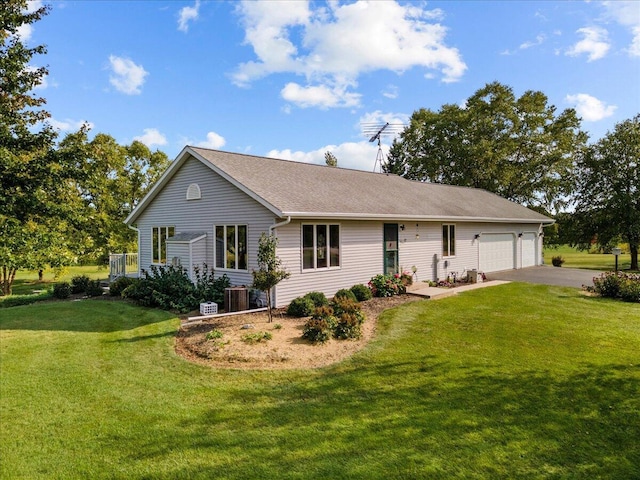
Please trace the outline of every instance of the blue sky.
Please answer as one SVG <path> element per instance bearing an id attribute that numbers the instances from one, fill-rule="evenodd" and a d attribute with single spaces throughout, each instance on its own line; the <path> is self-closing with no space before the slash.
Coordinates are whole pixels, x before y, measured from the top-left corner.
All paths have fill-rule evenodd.
<path id="1" fill-rule="evenodd" d="M 108 133 L 125 145 L 136 139 L 175 157 L 186 144 L 324 164 L 324 153 L 332 150 L 340 166 L 373 170 L 378 146 L 363 135 L 363 124 L 405 123 L 417 108 L 439 109 L 445 103 L 459 104 L 492 80 L 511 86 L 518 97 L 528 90 L 541 90 L 558 110 L 576 108 L 593 142 L 620 122 L 640 113 L 640 2 L 531 1 L 335 2 L 276 1 L 272 2 L 53 0 L 50 15 L 20 33 L 27 44 L 46 44 L 49 53 L 34 59 L 34 66 L 49 65 L 49 74 L 37 92 L 46 98 L 52 124 L 63 135 L 88 122 L 94 133 Z M 383 149 L 387 150 L 392 138 L 383 138 Z"/>

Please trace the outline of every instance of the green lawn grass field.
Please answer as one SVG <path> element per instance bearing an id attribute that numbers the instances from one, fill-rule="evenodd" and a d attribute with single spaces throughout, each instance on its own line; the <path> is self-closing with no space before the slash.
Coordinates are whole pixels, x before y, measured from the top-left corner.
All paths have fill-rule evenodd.
<path id="1" fill-rule="evenodd" d="M 514 283 L 471 291 L 441 300 L 414 302 L 383 313 L 376 338 L 365 350 L 341 364 L 318 370 L 282 371 L 251 371 L 212 369 L 191 364 L 176 355 L 173 348 L 178 320 L 167 313 L 107 300 L 43 303 L 0 310 L 0 478 L 156 479 L 347 478 L 378 479 L 402 478 L 483 479 L 515 478 L 640 479 L 640 318 L 638 305 L 585 296 L 576 289 Z"/>
<path id="2" fill-rule="evenodd" d="M 545 264 L 551 265 L 551 259 L 555 256 L 561 256 L 565 261 L 562 267 L 569 268 L 577 268 L 598 270 L 605 271 L 613 271 L 615 267 L 615 256 L 609 253 L 590 253 L 586 251 L 580 251 L 566 245 L 556 247 L 544 247 L 544 258 Z M 629 270 L 631 263 L 631 255 L 627 252 L 618 256 L 618 266 L 619 270 Z"/>
<path id="3" fill-rule="evenodd" d="M 51 286 L 55 283 L 65 281 L 70 282 L 74 276 L 85 275 L 92 279 L 106 280 L 110 277 L 108 267 L 91 265 L 92 266 L 72 266 L 64 268 L 59 278 L 55 278 L 55 271 L 51 269 L 44 270 L 44 277 L 42 283 L 39 280 L 37 271 L 21 270 L 17 272 L 13 287 L 13 295 L 27 295 L 32 294 L 36 291 L 44 290 Z"/>

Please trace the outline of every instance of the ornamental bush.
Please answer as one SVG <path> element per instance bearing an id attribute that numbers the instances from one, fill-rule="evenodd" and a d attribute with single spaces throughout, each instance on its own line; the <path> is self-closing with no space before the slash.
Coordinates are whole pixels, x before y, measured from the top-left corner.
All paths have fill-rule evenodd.
<path id="1" fill-rule="evenodd" d="M 89 277 L 85 275 L 79 275 L 73 277 L 71 281 L 71 289 L 73 294 L 77 294 L 86 292 L 90 281 Z"/>
<path id="2" fill-rule="evenodd" d="M 72 286 L 67 282 L 62 282 L 54 285 L 53 290 L 53 296 L 58 299 L 67 299 L 71 296 L 72 290 Z"/>
<path id="3" fill-rule="evenodd" d="M 336 320 L 333 330 L 334 337 L 340 339 L 357 339 L 361 337 L 362 333 L 361 326 L 364 322 L 365 318 L 358 303 L 351 299 L 337 297 L 332 304 L 333 310 Z"/>
<path id="4" fill-rule="evenodd" d="M 340 299 L 347 299 L 352 301 L 357 302 L 357 299 L 354 293 L 349 289 L 341 289 L 336 292 L 334 296 L 334 301 Z"/>
<path id="5" fill-rule="evenodd" d="M 329 303 L 324 293 L 317 291 L 312 291 L 303 296 L 313 301 L 314 305 L 314 308 L 320 307 L 328 304 Z"/>
<path id="6" fill-rule="evenodd" d="M 362 284 L 358 284 L 351 287 L 351 291 L 355 296 L 357 301 L 361 302 L 368 300 L 372 298 L 372 293 L 370 288 Z"/>
<path id="7" fill-rule="evenodd" d="M 368 283 L 374 297 L 390 297 L 396 295 L 402 294 L 406 292 L 406 286 L 402 283 L 400 275 L 384 275 L 380 274 L 373 277 Z"/>
<path id="8" fill-rule="evenodd" d="M 183 266 L 158 266 L 152 265 L 149 272 L 143 271 L 144 277 L 123 290 L 122 296 L 133 300 L 142 306 L 155 307 L 167 310 L 176 310 L 183 313 L 198 309 L 200 303 L 211 301 L 222 304 L 224 297 L 224 289 L 230 285 L 230 279 L 225 275 L 216 279 L 213 270 L 209 271 L 205 264 L 203 269 L 195 268 L 196 282 L 195 284 L 190 280 Z"/>
<path id="9" fill-rule="evenodd" d="M 85 292 L 87 296 L 91 297 L 102 296 L 104 293 L 104 291 L 99 280 L 90 280 L 87 285 L 85 289 Z"/>
<path id="10" fill-rule="evenodd" d="M 627 273 L 623 272 L 607 272 L 593 278 L 594 288 L 588 288 L 603 297 L 621 299 L 630 302 L 640 302 L 640 274 Z"/>
<path id="11" fill-rule="evenodd" d="M 314 309 L 314 302 L 309 298 L 305 297 L 297 297 L 290 303 L 287 309 L 287 314 L 291 316 L 298 317 L 307 317 L 311 315 Z"/>
<path id="12" fill-rule="evenodd" d="M 128 287 L 133 284 L 138 280 L 130 277 L 120 277 L 110 283 L 109 288 L 109 292 L 110 296 L 121 296 L 122 292 Z"/>

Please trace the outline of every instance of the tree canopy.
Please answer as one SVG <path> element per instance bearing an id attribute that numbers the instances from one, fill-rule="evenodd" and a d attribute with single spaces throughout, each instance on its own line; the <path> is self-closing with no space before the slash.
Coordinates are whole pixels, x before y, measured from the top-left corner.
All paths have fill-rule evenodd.
<path id="1" fill-rule="evenodd" d="M 561 238 L 574 246 L 585 249 L 596 243 L 606 249 L 620 241 L 628 243 L 631 255 L 631 270 L 638 270 L 638 250 L 640 240 L 640 113 L 633 118 L 617 124 L 614 129 L 597 142 L 589 147 L 579 159 L 576 166 L 575 213 L 566 217 Z"/>
<path id="2" fill-rule="evenodd" d="M 436 112 L 425 108 L 413 112 L 409 125 L 391 147 L 385 171 L 416 180 L 481 188 L 522 204 L 549 212 L 559 210 L 571 191 L 573 159 L 586 145 L 587 136 L 580 128 L 580 121 L 573 109 L 568 109 L 558 114 L 541 91 L 527 91 L 517 99 L 510 87 L 494 82 L 487 85 L 468 98 L 464 106 L 448 104 Z"/>

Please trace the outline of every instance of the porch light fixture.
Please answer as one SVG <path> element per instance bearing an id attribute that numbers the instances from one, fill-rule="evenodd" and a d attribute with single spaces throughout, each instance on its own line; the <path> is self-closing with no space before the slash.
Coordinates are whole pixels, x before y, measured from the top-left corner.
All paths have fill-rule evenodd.
<path id="1" fill-rule="evenodd" d="M 415 236 L 416 240 L 419 240 L 419 232 L 418 227 L 419 229 L 419 225 L 420 224 L 416 223 L 416 234 Z"/>
<path id="2" fill-rule="evenodd" d="M 476 239 L 476 240 L 480 238 L 480 234 L 475 234 L 474 239 Z"/>
<path id="3" fill-rule="evenodd" d="M 403 224 L 400 225 L 400 230 L 404 231 L 405 229 L 405 225 Z"/>
<path id="4" fill-rule="evenodd" d="M 518 236 L 520 239 L 523 235 L 523 233 L 519 233 Z"/>

